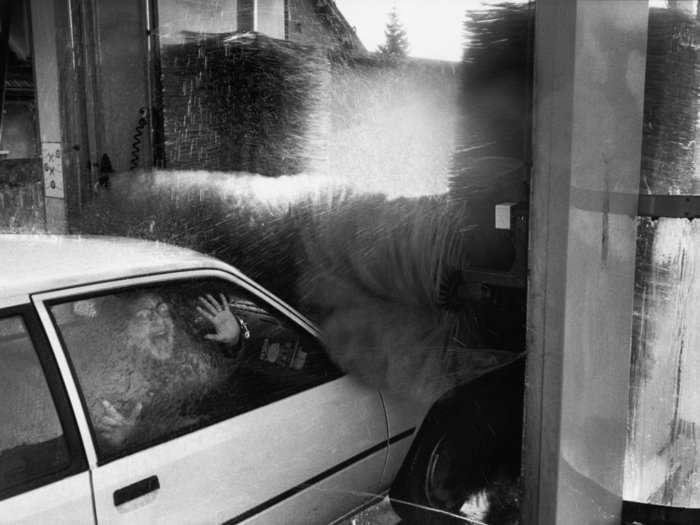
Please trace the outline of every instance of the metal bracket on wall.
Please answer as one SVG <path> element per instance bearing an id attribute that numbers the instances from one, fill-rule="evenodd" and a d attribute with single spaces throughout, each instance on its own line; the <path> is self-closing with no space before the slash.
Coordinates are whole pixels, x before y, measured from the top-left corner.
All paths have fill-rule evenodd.
<path id="1" fill-rule="evenodd" d="M 691 219 L 700 218 L 700 195 L 669 195 L 647 194 L 639 196 L 637 216 L 656 218 L 682 218 Z"/>

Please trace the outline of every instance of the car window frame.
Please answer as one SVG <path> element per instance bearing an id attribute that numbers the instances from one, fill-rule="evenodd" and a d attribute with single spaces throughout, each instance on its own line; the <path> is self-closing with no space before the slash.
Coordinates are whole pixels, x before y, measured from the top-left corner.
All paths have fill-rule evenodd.
<path id="1" fill-rule="evenodd" d="M 88 471 L 88 463 L 83 442 L 78 427 L 74 412 L 60 371 L 54 358 L 54 354 L 44 331 L 43 325 L 30 302 L 16 305 L 0 308 L 0 319 L 19 316 L 22 320 L 40 366 L 61 427 L 68 451 L 70 461 L 66 467 L 58 471 L 45 474 L 36 478 L 25 481 L 5 490 L 0 490 L 0 504 L 6 499 L 23 494 L 81 473 Z"/>
<path id="2" fill-rule="evenodd" d="M 78 385 L 78 377 L 71 358 L 50 308 L 56 304 L 71 301 L 77 301 L 99 295 L 117 293 L 141 286 L 145 288 L 196 280 L 221 279 L 239 287 L 244 291 L 261 301 L 273 311 L 281 315 L 292 325 L 308 334 L 327 353 L 316 327 L 288 304 L 245 276 L 216 267 L 204 267 L 196 269 L 188 269 L 150 273 L 62 288 L 32 295 L 32 299 L 52 346 L 57 360 L 63 364 L 62 368 L 67 376 L 64 380 L 68 385 L 69 396 L 72 400 L 82 440 L 86 447 L 88 463 L 91 469 L 103 466 L 115 461 L 163 444 L 201 429 L 228 421 L 242 415 L 238 414 L 219 420 L 212 424 L 172 435 L 165 439 L 148 443 L 134 450 L 130 450 L 107 458 L 100 458 L 97 452 L 95 431 L 82 390 Z M 328 380 L 278 400 L 280 401 L 337 380 L 347 374 L 336 365 L 340 374 Z M 263 408 L 267 405 L 263 405 L 243 414 Z"/>

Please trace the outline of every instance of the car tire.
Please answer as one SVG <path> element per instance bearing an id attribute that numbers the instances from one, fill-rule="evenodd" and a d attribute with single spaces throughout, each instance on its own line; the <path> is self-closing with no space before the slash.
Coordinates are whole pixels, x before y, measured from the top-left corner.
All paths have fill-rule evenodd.
<path id="1" fill-rule="evenodd" d="M 404 525 L 467 523 L 458 513 L 469 496 L 503 481 L 514 482 L 519 477 L 522 424 L 522 395 L 523 367 L 517 364 L 509 369 L 490 374 L 454 394 L 449 401 L 436 405 L 427 416 L 402 466 L 390 491 L 392 506 Z"/>
<path id="2" fill-rule="evenodd" d="M 390 492 L 392 506 L 405 525 L 424 523 L 445 523 L 449 515 L 442 512 L 458 514 L 465 492 L 457 480 L 458 448 L 454 442 L 454 434 L 447 426 L 435 425 L 423 430 L 417 438 L 417 444 L 411 452 Z"/>
<path id="3" fill-rule="evenodd" d="M 472 454 L 474 447 L 466 443 L 464 429 L 437 421 L 432 421 L 429 426 L 424 426 L 418 436 L 409 456 L 404 464 L 390 493 L 393 508 L 400 517 L 405 525 L 424 524 L 465 523 L 457 517 L 470 492 L 469 480 L 464 474 L 466 470 L 476 467 L 476 458 Z"/>

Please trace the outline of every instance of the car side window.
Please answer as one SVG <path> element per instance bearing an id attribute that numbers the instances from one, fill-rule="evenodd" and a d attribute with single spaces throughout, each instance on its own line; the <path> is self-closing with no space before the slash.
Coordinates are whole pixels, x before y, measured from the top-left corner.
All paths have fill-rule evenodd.
<path id="1" fill-rule="evenodd" d="M 133 288 L 51 305 L 50 309 L 72 364 L 91 423 L 100 460 L 107 461 L 292 395 L 339 376 L 338 371 L 312 336 L 251 294 L 223 280 L 203 279 L 171 282 L 156 286 Z"/>
<path id="2" fill-rule="evenodd" d="M 0 318 L 0 422 L 0 497 L 6 497 L 21 491 L 24 486 L 38 485 L 55 480 L 56 475 L 70 466 L 71 462 L 68 447 L 54 402 L 34 346 L 22 317 L 17 315 Z"/>

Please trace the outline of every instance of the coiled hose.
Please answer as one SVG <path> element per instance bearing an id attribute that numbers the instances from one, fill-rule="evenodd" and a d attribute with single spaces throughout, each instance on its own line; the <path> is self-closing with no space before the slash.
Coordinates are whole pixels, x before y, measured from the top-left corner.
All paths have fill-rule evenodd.
<path id="1" fill-rule="evenodd" d="M 146 108 L 141 107 L 139 111 L 140 116 L 133 138 L 130 163 L 130 171 L 134 171 L 138 168 L 140 163 L 141 141 L 144 129 L 148 123 Z"/>

